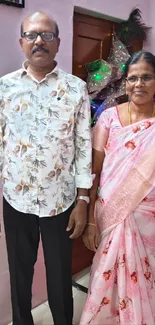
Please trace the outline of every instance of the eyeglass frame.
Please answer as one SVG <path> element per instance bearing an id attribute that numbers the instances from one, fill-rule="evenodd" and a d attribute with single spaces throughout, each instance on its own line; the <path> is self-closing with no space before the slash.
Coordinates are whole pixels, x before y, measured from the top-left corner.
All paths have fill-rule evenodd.
<path id="1" fill-rule="evenodd" d="M 146 83 L 148 83 L 154 80 L 155 80 L 155 75 L 148 75 L 146 74 L 142 76 L 131 76 L 130 78 L 134 77 L 138 78 L 133 82 L 131 82 L 128 78 L 128 77 L 124 79 L 130 84 L 134 84 L 137 83 L 140 78 L 141 82 Z M 146 80 L 148 81 L 144 80 L 144 78 L 145 76 L 150 77 L 150 80 Z"/>
<path id="2" fill-rule="evenodd" d="M 36 32 L 33 31 L 29 32 L 23 32 L 21 36 L 23 38 L 24 38 L 29 42 L 35 42 L 38 36 L 40 36 L 43 41 L 46 42 L 51 42 L 55 39 L 53 38 L 57 38 L 56 34 L 53 32 L 46 31 L 40 32 Z M 52 39 L 48 41 L 43 39 L 42 37 L 42 33 L 43 34 L 46 33 L 50 33 L 53 37 Z M 32 40 L 28 40 L 26 37 L 27 33 L 33 33 L 36 37 Z"/>

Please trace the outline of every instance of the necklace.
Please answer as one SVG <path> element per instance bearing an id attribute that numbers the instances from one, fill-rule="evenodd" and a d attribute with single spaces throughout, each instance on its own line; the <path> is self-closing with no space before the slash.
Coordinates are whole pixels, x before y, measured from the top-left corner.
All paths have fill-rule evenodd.
<path id="1" fill-rule="evenodd" d="M 132 124 L 131 111 L 130 103 L 128 101 L 128 123 L 129 125 Z M 153 109 L 152 116 L 150 117 L 155 117 L 155 105 Z"/>

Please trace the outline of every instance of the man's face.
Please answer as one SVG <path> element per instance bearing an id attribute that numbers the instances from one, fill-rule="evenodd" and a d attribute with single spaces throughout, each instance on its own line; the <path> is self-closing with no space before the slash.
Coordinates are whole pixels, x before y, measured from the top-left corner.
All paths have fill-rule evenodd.
<path id="1" fill-rule="evenodd" d="M 38 36 L 37 36 L 36 40 L 30 41 L 26 40 L 26 38 L 20 38 L 20 44 L 26 57 L 28 60 L 30 65 L 40 67 L 49 66 L 52 64 L 57 52 L 58 52 L 59 48 L 60 40 L 58 37 L 54 37 L 52 41 L 48 42 L 43 40 L 40 35 Z M 55 34 L 56 31 L 55 24 L 48 16 L 40 15 L 39 14 L 31 17 L 27 19 L 24 23 L 23 28 L 23 32 L 52 32 Z"/>

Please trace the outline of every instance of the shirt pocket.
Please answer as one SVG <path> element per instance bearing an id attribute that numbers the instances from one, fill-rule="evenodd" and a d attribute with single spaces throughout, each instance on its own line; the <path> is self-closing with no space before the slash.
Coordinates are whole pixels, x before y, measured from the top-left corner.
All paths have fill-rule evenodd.
<path id="1" fill-rule="evenodd" d="M 60 101 L 56 100 L 52 103 L 52 107 L 49 108 L 48 111 L 51 114 L 48 114 L 48 126 L 53 133 L 54 136 L 62 139 L 67 138 L 71 136 L 73 136 L 74 131 L 75 113 L 75 106 L 71 103 L 70 105 L 65 103 L 64 101 L 58 100 Z"/>

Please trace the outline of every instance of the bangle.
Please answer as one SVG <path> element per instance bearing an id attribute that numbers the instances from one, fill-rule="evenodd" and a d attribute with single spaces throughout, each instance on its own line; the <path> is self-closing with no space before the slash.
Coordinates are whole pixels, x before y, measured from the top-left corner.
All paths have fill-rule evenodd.
<path id="1" fill-rule="evenodd" d="M 96 224 L 92 223 L 87 223 L 87 225 L 94 226 L 96 227 Z"/>

